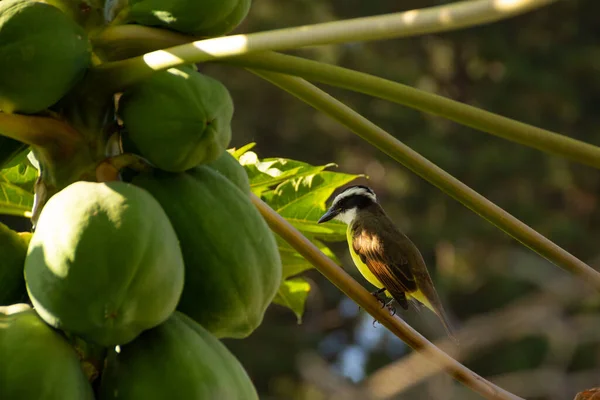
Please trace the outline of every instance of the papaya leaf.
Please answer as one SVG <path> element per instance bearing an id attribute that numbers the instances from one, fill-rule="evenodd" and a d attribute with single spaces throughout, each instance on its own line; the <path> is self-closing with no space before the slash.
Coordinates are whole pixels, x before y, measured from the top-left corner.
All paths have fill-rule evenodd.
<path id="1" fill-rule="evenodd" d="M 20 164 L 11 168 L 0 170 L 0 214 L 16 215 L 30 218 L 34 200 L 33 193 L 33 185 L 38 176 L 37 170 L 27 163 L 23 162 Z"/>
<path id="2" fill-rule="evenodd" d="M 283 270 L 283 280 L 299 274 L 307 270 L 314 268 L 314 266 L 303 257 L 292 247 L 284 240 L 279 236 L 275 234 L 278 246 L 278 247 L 282 262 Z M 339 263 L 339 261 L 333 252 L 323 243 L 313 238 L 312 242 L 326 255 L 335 261 Z"/>
<path id="3" fill-rule="evenodd" d="M 297 277 L 283 281 L 282 285 L 280 287 L 278 292 L 273 301 L 275 303 L 290 309 L 295 313 L 298 324 L 302 324 L 302 316 L 304 312 L 306 300 L 309 292 L 311 288 L 309 283 L 305 279 Z"/>
<path id="4" fill-rule="evenodd" d="M 248 174 L 252 191 L 259 196 L 267 189 L 286 181 L 286 180 L 318 173 L 331 166 L 335 166 L 335 164 L 329 164 L 321 166 L 313 166 L 303 162 L 281 158 L 267 158 L 260 161 L 255 152 L 249 151 L 240 156 L 239 162 L 245 167 Z"/>
<path id="5" fill-rule="evenodd" d="M 229 149 L 226 151 L 229 151 L 232 156 L 238 160 L 245 153 L 256 146 L 256 142 L 251 142 L 242 147 L 238 149 L 234 148 Z"/>
<path id="6" fill-rule="evenodd" d="M 0 171 L 2 181 L 6 181 L 15 185 L 32 194 L 33 194 L 35 181 L 37 180 L 38 175 L 38 171 L 30 164 L 26 157 L 18 164 L 10 168 Z"/>
<path id="7" fill-rule="evenodd" d="M 28 151 L 28 145 L 7 137 L 0 136 L 0 169 L 10 168 L 18 164 L 25 158 Z"/>
<path id="8" fill-rule="evenodd" d="M 299 230 L 326 255 L 339 264 L 339 261 L 328 247 L 319 239 L 330 241 L 340 241 L 345 239 L 346 225 L 336 221 L 320 224 L 316 223 L 326 210 L 326 202 L 335 190 L 361 176 L 329 171 L 324 171 L 328 168 L 337 165 L 332 163 L 319 166 L 314 166 L 304 162 L 282 158 L 270 158 L 260 159 L 256 153 L 251 150 L 256 144 L 251 143 L 238 149 L 227 150 L 241 163 L 248 175 L 252 191 Z M 283 281 L 273 302 L 291 309 L 296 315 L 300 324 L 310 284 L 303 279 L 297 277 L 288 279 L 314 267 L 307 260 L 279 236 L 275 234 L 283 267 Z"/>
<path id="9" fill-rule="evenodd" d="M 287 180 L 272 190 L 265 192 L 262 197 L 270 206 L 305 235 L 329 241 L 339 241 L 344 240 L 346 232 L 346 225 L 340 222 L 334 221 L 323 224 L 317 224 L 318 220 L 326 210 L 326 202 L 331 196 L 335 190 L 361 176 L 328 171 L 324 171 L 320 173 Z"/>

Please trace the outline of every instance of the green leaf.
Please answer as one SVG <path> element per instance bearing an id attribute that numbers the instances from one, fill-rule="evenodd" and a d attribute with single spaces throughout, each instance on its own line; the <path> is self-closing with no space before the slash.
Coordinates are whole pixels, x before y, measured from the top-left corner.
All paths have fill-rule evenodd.
<path id="1" fill-rule="evenodd" d="M 33 194 L 34 190 L 34 185 L 39 173 L 30 163 L 25 157 L 18 165 L 0 171 L 3 181 L 5 180 Z"/>
<path id="2" fill-rule="evenodd" d="M 29 147 L 25 144 L 13 139 L 4 136 L 0 136 L 0 168 L 2 169 L 11 167 L 21 162 L 26 155 Z"/>
<path id="3" fill-rule="evenodd" d="M 34 184 L 38 176 L 38 172 L 27 160 L 11 168 L 0 170 L 0 214 L 4 214 L 28 217 L 31 217 L 31 210 L 34 202 L 33 189 Z"/>
<path id="4" fill-rule="evenodd" d="M 277 241 L 278 247 L 282 262 L 283 268 L 283 280 L 294 276 L 313 268 L 315 267 L 309 262 L 284 240 L 279 235 L 275 235 Z M 316 239 L 311 239 L 312 243 L 316 245 L 323 253 L 335 261 L 339 263 L 339 261 L 332 251 L 324 244 Z"/>
<path id="5" fill-rule="evenodd" d="M 316 174 L 331 166 L 336 166 L 333 163 L 321 166 L 313 166 L 303 162 L 281 158 L 267 158 L 260 161 L 256 153 L 249 151 L 240 156 L 239 162 L 245 167 L 249 177 L 252 191 L 259 196 L 267 189 L 293 178 Z"/>
<path id="6" fill-rule="evenodd" d="M 254 147 L 254 142 L 237 150 L 233 149 L 229 150 L 245 169 L 249 177 L 251 188 L 254 194 L 260 197 L 272 208 L 298 229 L 327 256 L 339 263 L 332 251 L 318 239 L 333 241 L 345 240 L 346 225 L 336 221 L 320 224 L 316 223 L 326 210 L 326 202 L 336 189 L 363 175 L 352 175 L 324 170 L 336 165 L 332 163 L 326 165 L 314 166 L 304 162 L 282 158 L 272 158 L 260 159 L 256 153 L 248 150 Z M 309 283 L 301 278 L 290 278 L 312 268 L 311 264 L 286 242 L 280 236 L 276 236 L 283 267 L 283 281 L 274 302 L 291 309 L 296 315 L 300 324 L 307 295 L 310 289 Z"/>
<path id="7" fill-rule="evenodd" d="M 275 303 L 291 309 L 296 315 L 298 324 L 302 324 L 302 316 L 304 312 L 305 305 L 308 294 L 311 288 L 309 283 L 304 278 L 294 278 L 284 281 L 280 287 L 278 292 L 273 301 Z"/>
<path id="8" fill-rule="evenodd" d="M 306 236 L 312 236 L 329 241 L 340 241 L 345 239 L 347 226 L 339 221 L 334 221 L 323 224 L 317 224 L 318 220 L 326 210 L 326 202 L 331 196 L 335 190 L 361 176 L 328 171 L 324 171 L 319 173 L 287 180 L 273 190 L 263 193 L 264 200 L 276 211 L 298 229 Z"/>
<path id="9" fill-rule="evenodd" d="M 256 143 L 252 142 L 253 143 L 249 143 L 242 147 L 238 149 L 234 148 L 228 150 L 238 161 L 242 155 L 247 152 L 254 147 L 255 147 Z"/>

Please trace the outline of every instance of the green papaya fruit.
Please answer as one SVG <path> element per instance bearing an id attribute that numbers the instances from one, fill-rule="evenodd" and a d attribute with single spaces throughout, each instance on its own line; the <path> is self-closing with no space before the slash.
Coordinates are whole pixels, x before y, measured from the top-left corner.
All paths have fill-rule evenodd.
<path id="1" fill-rule="evenodd" d="M 205 329 L 181 313 L 175 312 L 166 322 L 150 330 L 144 332 L 132 342 L 120 347 L 118 352 L 113 350 L 109 353 L 98 393 L 98 400 L 119 399 L 125 400 L 202 399 L 253 400 L 258 398 L 255 388 L 243 367 L 233 354 L 216 338 Z"/>
<path id="2" fill-rule="evenodd" d="M 27 295 L 23 273 L 28 244 L 28 239 L 23 237 L 0 222 L 0 306 L 4 306 L 25 301 L 26 301 Z"/>
<path id="3" fill-rule="evenodd" d="M 90 64 L 91 56 L 91 46 L 83 29 L 75 22 L 57 8 L 48 4 L 31 0 L 5 0 L 0 2 L 0 110 L 6 113 L 36 113 L 50 107 L 63 97 L 83 75 Z"/>
<path id="4" fill-rule="evenodd" d="M 250 193 L 251 189 L 248 175 L 246 171 L 236 158 L 227 151 L 224 151 L 220 157 L 213 161 L 205 165 L 220 173 L 228 179 L 245 193 Z M 188 171 L 191 175 L 194 175 L 195 168 Z"/>
<path id="5" fill-rule="evenodd" d="M 105 25 L 104 12 L 104 0 L 35 0 L 49 4 L 58 8 L 81 26 L 88 32 L 89 32 L 102 27 Z"/>
<path id="6" fill-rule="evenodd" d="M 125 91 L 119 102 L 119 112 L 125 128 L 124 142 L 133 144 L 134 150 L 160 169 L 172 172 L 181 172 L 216 159 L 224 152 L 231 140 L 231 121 L 233 114 L 233 103 L 227 88 L 221 83 L 186 66 L 156 73 L 149 79 Z"/>
<path id="7" fill-rule="evenodd" d="M 172 174 L 157 171 L 154 175 L 139 175 L 133 179 L 132 183 L 149 191 L 159 202 L 169 217 L 179 238 L 185 262 L 186 274 L 184 290 L 177 309 L 197 321 L 217 337 L 244 338 L 259 326 L 266 310 L 274 297 L 281 283 L 282 269 L 280 257 L 274 235 L 247 195 L 222 175 L 205 166 L 195 168 L 193 175 L 188 173 Z"/>
<path id="8" fill-rule="evenodd" d="M 94 400 L 92 388 L 83 371 L 76 352 L 64 338 L 50 327 L 26 304 L 16 304 L 6 307 L 0 307 L 0 378 L 0 398 L 5 399 L 81 400 Z"/>
<path id="9" fill-rule="evenodd" d="M 232 31 L 244 20 L 248 13 L 251 5 L 251 0 L 205 0 L 201 1 L 189 0 L 172 0 L 168 1 L 158 0 L 129 0 L 128 4 L 112 4 L 111 14 L 116 14 L 115 20 L 119 22 L 161 27 L 188 34 L 205 37 L 210 37 L 223 35 Z"/>
<path id="10" fill-rule="evenodd" d="M 32 237 L 25 262 L 25 281 L 30 298 L 38 312 L 47 323 L 100 345 L 112 346 L 129 342 L 141 332 L 165 321 L 175 309 L 183 287 L 184 265 L 177 238 L 168 218 L 158 203 L 149 193 L 133 185 L 122 182 L 97 183 L 80 181 L 70 185 L 50 198 L 42 210 L 36 229 Z"/>

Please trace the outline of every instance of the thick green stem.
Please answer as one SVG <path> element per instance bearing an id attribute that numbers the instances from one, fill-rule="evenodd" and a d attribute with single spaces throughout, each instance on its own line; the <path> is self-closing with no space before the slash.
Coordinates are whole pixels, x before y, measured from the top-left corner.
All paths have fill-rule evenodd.
<path id="1" fill-rule="evenodd" d="M 62 149 L 74 148 L 82 139 L 81 135 L 66 122 L 56 119 L 47 117 L 15 114 L 9 114 L 0 112 L 0 135 L 8 137 L 29 145 L 47 148 Z"/>
<path id="2" fill-rule="evenodd" d="M 443 117 L 490 134 L 544 151 L 564 157 L 576 162 L 600 168 L 600 148 L 596 146 L 486 111 L 434 94 L 423 91 L 398 83 L 364 73 L 299 57 L 269 52 L 262 52 L 217 60 L 216 62 L 243 67 L 283 73 L 359 92 L 407 106 L 418 110 Z M 108 58 L 117 59 L 139 55 L 159 48 L 178 45 L 189 41 L 189 36 L 156 28 L 133 25 L 109 27 L 94 39 L 97 46 L 106 47 Z"/>
<path id="3" fill-rule="evenodd" d="M 140 156 L 135 154 L 129 153 L 126 153 L 107 158 L 104 162 L 109 164 L 115 168 L 116 170 L 120 170 L 126 168 L 130 168 L 136 171 L 141 172 L 149 172 L 153 170 L 152 165 L 146 160 Z"/>
<path id="4" fill-rule="evenodd" d="M 323 91 L 300 78 L 270 72 L 251 70 L 255 74 L 265 79 L 333 118 L 370 143 L 469 208 L 522 243 L 558 266 L 577 275 L 596 288 L 600 290 L 600 274 L 589 266 L 539 233 L 508 213 L 413 150 L 373 123 Z"/>
<path id="5" fill-rule="evenodd" d="M 449 99 L 388 80 L 360 72 L 297 57 L 269 52 L 265 52 L 221 60 L 220 62 L 250 68 L 284 73 L 301 77 L 308 80 L 315 81 L 364 93 L 449 119 L 462 124 L 512 141 L 567 158 L 574 161 L 600 169 L 600 147 L 495 114 Z"/>
<path id="6" fill-rule="evenodd" d="M 393 333 L 411 347 L 425 356 L 428 360 L 444 369 L 453 377 L 487 399 L 504 400 L 516 400 L 521 398 L 491 383 L 467 368 L 435 346 L 398 317 L 390 315 L 387 309 L 382 309 L 380 304 L 371 294 L 340 267 L 324 254 L 287 221 L 256 196 L 252 194 L 251 199 L 273 231 L 280 236 L 313 265 L 329 280 L 360 306 L 385 326 Z"/>
<path id="7" fill-rule="evenodd" d="M 360 18 L 243 35 L 237 35 L 208 39 L 148 53 L 142 56 L 97 66 L 91 73 L 91 79 L 101 82 L 106 85 L 106 90 L 115 92 L 147 78 L 156 71 L 186 64 L 203 62 L 260 51 L 293 49 L 301 47 L 359 41 L 379 40 L 448 31 L 492 22 L 511 17 L 552 3 L 558 0 L 471 0 L 440 6 L 378 16 Z"/>
<path id="8" fill-rule="evenodd" d="M 116 26 L 110 26 L 100 32 L 95 36 L 91 38 L 95 51 L 103 58 L 112 61 L 143 55 L 145 53 L 161 49 L 188 43 L 195 39 L 190 36 L 160 28 L 156 28 L 139 25 L 118 25 Z"/>

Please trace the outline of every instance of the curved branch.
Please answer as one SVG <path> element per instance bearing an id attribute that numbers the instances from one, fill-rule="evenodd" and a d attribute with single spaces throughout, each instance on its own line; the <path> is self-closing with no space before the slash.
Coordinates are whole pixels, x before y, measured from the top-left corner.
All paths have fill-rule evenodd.
<path id="1" fill-rule="evenodd" d="M 148 53 L 142 56 L 120 61 L 102 64 L 91 70 L 90 78 L 106 86 L 107 91 L 115 92 L 146 78 L 156 71 L 191 63 L 197 63 L 259 51 L 294 49 L 302 47 L 360 41 L 379 40 L 442 32 L 488 23 L 515 16 L 552 3 L 558 0 L 467 0 L 452 4 L 378 16 L 366 17 L 256 33 L 227 36 L 198 41 Z"/>
<path id="2" fill-rule="evenodd" d="M 323 83 L 359 92 L 407 106 L 422 111 L 449 119 L 456 122 L 505 139 L 564 157 L 570 160 L 600 169 L 600 147 L 508 118 L 459 102 L 372 75 L 299 57 L 267 52 L 220 60 L 221 63 L 288 74 Z"/>
<path id="3" fill-rule="evenodd" d="M 324 254 L 295 228 L 254 194 L 250 194 L 252 201 L 273 231 L 280 236 L 313 265 L 329 280 L 393 333 L 411 347 L 425 356 L 432 363 L 443 366 L 451 376 L 487 399 L 506 400 L 516 400 L 521 398 L 487 381 L 455 360 L 435 346 L 398 317 L 390 315 L 386 309 L 382 309 L 380 305 L 374 297 L 348 274 Z"/>
<path id="4" fill-rule="evenodd" d="M 373 123 L 323 91 L 300 78 L 265 71 L 249 70 L 253 73 L 274 84 L 341 123 L 359 136 L 469 208 L 554 264 L 581 277 L 586 282 L 600 290 L 600 273 L 595 270 L 533 229 L 490 201 L 419 154 Z"/>

